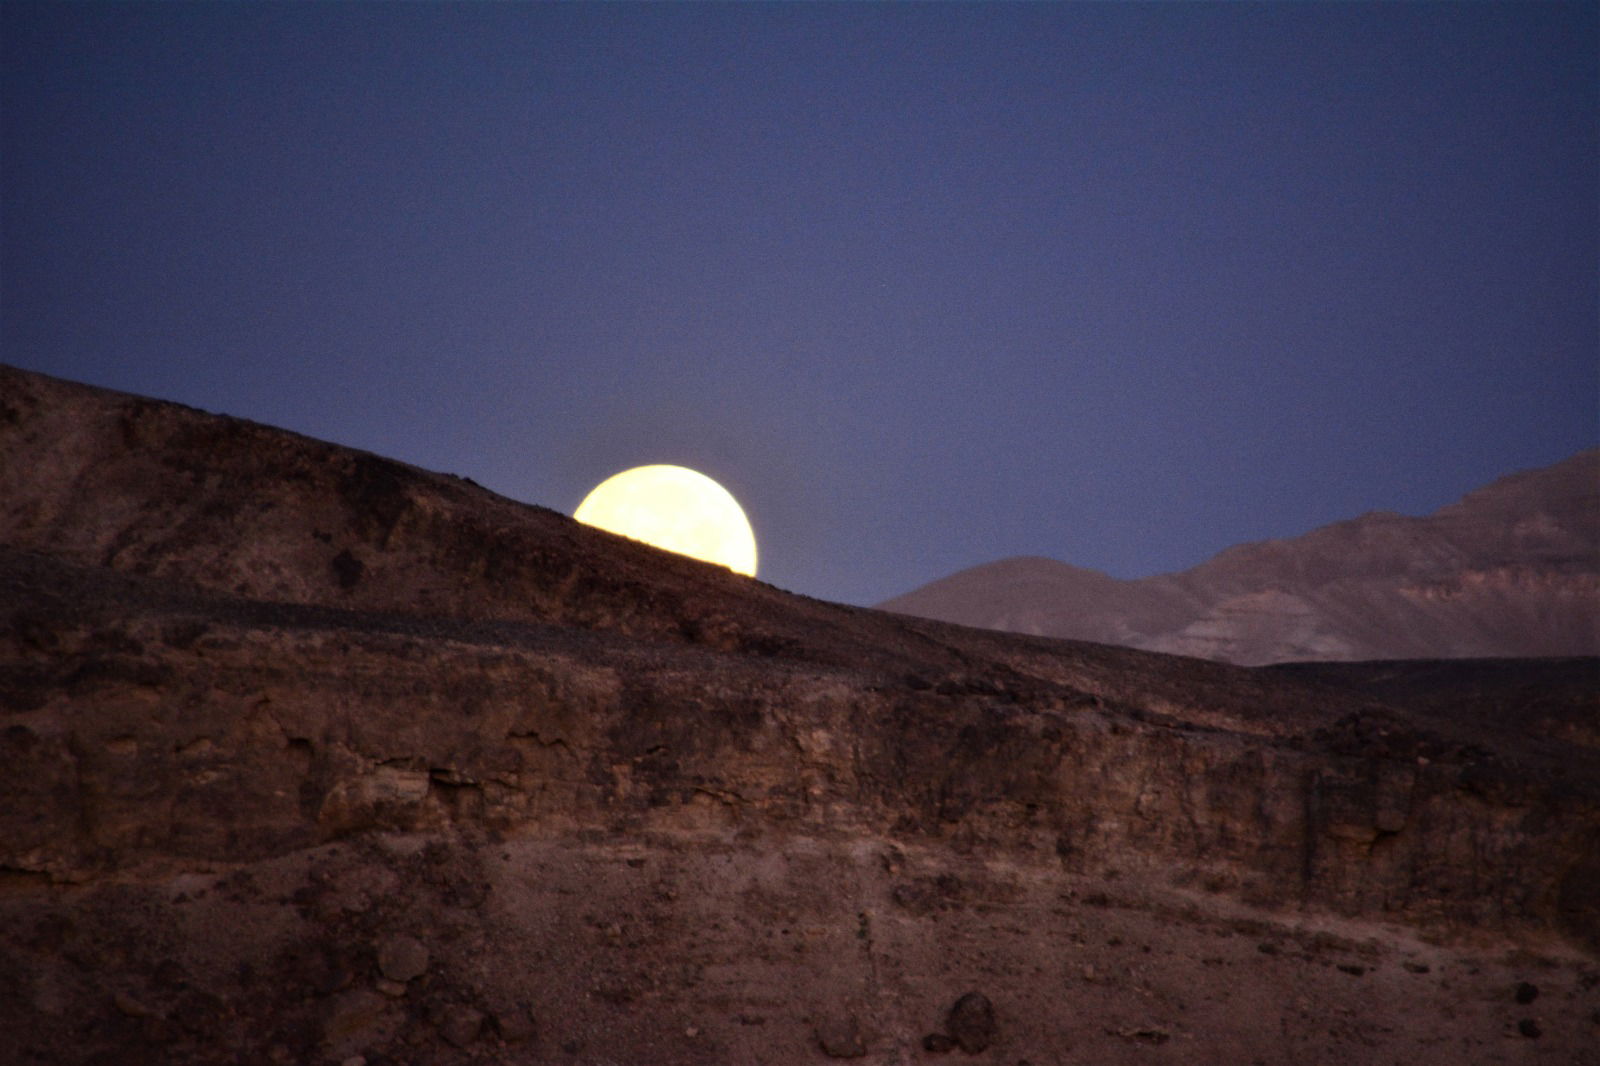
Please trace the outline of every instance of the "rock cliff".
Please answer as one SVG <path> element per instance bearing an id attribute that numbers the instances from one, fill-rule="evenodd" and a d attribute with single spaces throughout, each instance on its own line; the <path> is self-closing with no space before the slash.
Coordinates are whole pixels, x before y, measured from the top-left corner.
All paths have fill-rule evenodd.
<path id="1" fill-rule="evenodd" d="M 881 604 L 882 609 L 987 628 L 1104 642 L 1251 665 L 1288 661 L 1600 655 L 1600 448 L 1552 466 L 1506 477 L 1420 519 L 1377 511 L 1291 539 L 1236 546 L 1187 571 L 1128 582 L 1043 558 L 1015 558 L 971 568 Z"/>
<path id="2" fill-rule="evenodd" d="M 1256 669 L 1100 645 L 1006 634 L 818 602 L 628 541 L 443 476 L 261 426 L 0 367 L 0 956 L 0 1028 L 18 1062 L 801 1063 L 862 1056 L 873 1062 L 1256 1061 L 1579 1062 L 1600 1033 L 1600 792 L 1594 660 L 1368 664 Z"/>

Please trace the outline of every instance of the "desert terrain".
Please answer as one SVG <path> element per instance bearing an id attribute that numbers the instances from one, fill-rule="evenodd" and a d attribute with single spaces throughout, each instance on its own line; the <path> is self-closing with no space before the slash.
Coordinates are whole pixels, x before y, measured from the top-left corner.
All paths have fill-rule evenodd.
<path id="1" fill-rule="evenodd" d="M 1600 656 L 1600 450 L 1592 448 L 1549 467 L 1511 474 L 1421 518 L 1376 511 L 1287 539 L 1237 545 L 1188 570 L 1128 581 L 1047 558 L 1015 557 L 969 568 L 879 604 L 884 609 L 985 628 L 1103 642 L 1249 665 L 1304 661 Z"/>
<path id="2" fill-rule="evenodd" d="M 245 421 L 0 367 L 0 994 L 1 1057 L 20 1063 L 641 1064 L 961 1063 L 965 1064 L 1592 1063 L 1600 1040 L 1600 711 L 1595 658 L 1558 656 L 1240 665 L 1083 641 L 1015 634 L 821 602 L 607 534 L 443 475 Z"/>

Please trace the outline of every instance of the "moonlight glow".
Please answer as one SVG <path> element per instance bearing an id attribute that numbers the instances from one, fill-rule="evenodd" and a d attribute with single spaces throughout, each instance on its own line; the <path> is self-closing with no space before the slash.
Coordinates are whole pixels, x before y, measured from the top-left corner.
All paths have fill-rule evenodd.
<path id="1" fill-rule="evenodd" d="M 664 549 L 723 566 L 750 577 L 756 573 L 756 546 L 753 531 L 741 507 L 730 493 L 712 479 L 689 469 L 668 464 L 637 467 L 612 476 L 590 492 L 573 515 L 578 521 Z"/>

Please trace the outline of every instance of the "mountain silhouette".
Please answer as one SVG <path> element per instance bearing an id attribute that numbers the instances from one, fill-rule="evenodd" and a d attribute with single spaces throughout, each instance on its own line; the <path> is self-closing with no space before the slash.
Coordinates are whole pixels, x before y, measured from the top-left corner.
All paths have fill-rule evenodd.
<path id="1" fill-rule="evenodd" d="M 1554 465 L 1502 478 L 1429 515 L 1417 518 L 1379 511 L 1323 527 L 1299 537 L 1233 546 L 1188 571 L 1124 581 L 1046 558 L 1017 557 L 973 567 L 879 604 L 880 609 L 978 627 L 1106 643 L 1252 665 L 1291 661 L 1592 655 L 1600 652 L 1600 449 L 1590 449 Z"/>

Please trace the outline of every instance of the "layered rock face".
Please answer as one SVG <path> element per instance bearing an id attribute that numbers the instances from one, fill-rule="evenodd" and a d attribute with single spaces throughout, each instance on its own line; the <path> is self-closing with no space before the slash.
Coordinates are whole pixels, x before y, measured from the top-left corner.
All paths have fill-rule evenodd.
<path id="1" fill-rule="evenodd" d="M 18 1062 L 801 1063 L 856 1056 L 877 1062 L 992 1061 L 1350 1062 L 1581 1061 L 1600 1030 L 1600 767 L 1594 660 L 1253 669 L 1112 647 L 996 633 L 813 601 L 493 496 L 469 483 L 239 421 L 0 368 L 0 992 L 0 1026 Z"/>
<path id="2" fill-rule="evenodd" d="M 1017 558 L 975 567 L 881 604 L 882 609 L 987 628 L 1120 644 L 1249 665 L 1289 661 L 1600 655 L 1600 448 L 1547 468 L 1506 477 L 1427 517 L 1414 518 L 1378 511 L 1292 539 L 1237 546 L 1188 571 L 1129 582 L 1043 558 Z"/>

